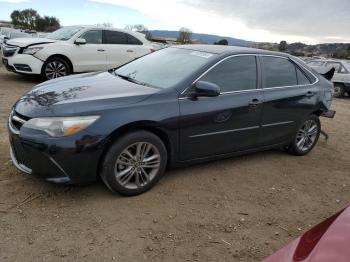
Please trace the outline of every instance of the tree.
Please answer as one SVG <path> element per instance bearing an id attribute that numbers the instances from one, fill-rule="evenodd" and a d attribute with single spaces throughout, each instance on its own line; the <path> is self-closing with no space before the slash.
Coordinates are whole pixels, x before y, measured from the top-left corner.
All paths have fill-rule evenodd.
<path id="1" fill-rule="evenodd" d="M 350 51 L 346 50 L 337 50 L 332 56 L 333 58 L 342 59 L 349 59 L 350 57 Z"/>
<path id="2" fill-rule="evenodd" d="M 14 10 L 11 14 L 10 16 L 12 21 L 12 25 L 13 24 L 15 28 L 21 28 L 23 21 L 22 15 L 20 11 L 18 10 Z"/>
<path id="3" fill-rule="evenodd" d="M 38 31 L 51 32 L 56 30 L 60 28 L 60 24 L 58 19 L 52 16 L 46 16 L 42 17 L 44 18 L 40 17 L 37 19 L 36 30 Z"/>
<path id="4" fill-rule="evenodd" d="M 228 41 L 226 39 L 222 39 L 216 42 L 214 42 L 214 45 L 228 45 Z"/>
<path id="5" fill-rule="evenodd" d="M 288 47 L 288 45 L 286 41 L 281 41 L 278 47 L 279 51 L 282 52 L 286 52 Z"/>
<path id="6" fill-rule="evenodd" d="M 13 24 L 15 28 L 42 31 L 53 31 L 59 28 L 60 24 L 58 19 L 52 16 L 47 16 L 41 17 L 36 10 L 32 9 L 25 9 L 21 11 L 17 10 L 13 11 L 10 16 Z"/>
<path id="7" fill-rule="evenodd" d="M 182 44 L 186 44 L 191 43 L 192 33 L 192 31 L 190 29 L 183 27 L 181 29 L 180 27 L 179 34 L 177 40 L 179 42 Z"/>
<path id="8" fill-rule="evenodd" d="M 151 40 L 152 38 L 152 36 L 147 27 L 146 27 L 142 24 L 137 24 L 133 25 L 128 25 L 124 28 L 127 30 L 139 32 L 145 34 L 145 36 L 147 40 Z"/>

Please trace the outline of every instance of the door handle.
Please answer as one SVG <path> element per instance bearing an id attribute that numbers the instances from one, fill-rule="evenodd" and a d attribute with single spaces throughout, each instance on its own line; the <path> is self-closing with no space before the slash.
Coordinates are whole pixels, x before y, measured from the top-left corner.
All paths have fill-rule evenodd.
<path id="1" fill-rule="evenodd" d="M 102 52 L 106 51 L 103 49 L 98 49 L 97 51 Z"/>
<path id="2" fill-rule="evenodd" d="M 125 51 L 127 52 L 134 52 L 134 50 L 129 49 L 127 50 Z"/>
<path id="3" fill-rule="evenodd" d="M 307 97 L 311 97 L 315 95 L 315 93 L 311 91 L 308 91 L 306 94 Z"/>
<path id="4" fill-rule="evenodd" d="M 260 100 L 255 98 L 254 100 L 253 98 L 249 104 L 250 107 L 256 107 L 262 102 Z"/>

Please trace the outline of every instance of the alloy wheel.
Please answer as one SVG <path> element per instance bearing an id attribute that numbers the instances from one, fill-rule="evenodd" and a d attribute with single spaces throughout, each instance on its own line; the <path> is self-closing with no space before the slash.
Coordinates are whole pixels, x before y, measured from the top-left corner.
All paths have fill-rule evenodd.
<path id="1" fill-rule="evenodd" d="M 45 70 L 45 74 L 48 79 L 52 79 L 65 76 L 67 75 L 68 71 L 66 67 L 62 62 L 58 61 L 52 61 L 47 64 Z"/>
<path id="2" fill-rule="evenodd" d="M 312 148 L 316 140 L 318 132 L 318 127 L 317 123 L 313 120 L 307 120 L 301 127 L 298 132 L 297 135 L 296 141 L 298 149 L 303 152 L 307 151 L 311 148 Z"/>
<path id="3" fill-rule="evenodd" d="M 147 142 L 139 142 L 131 145 L 124 149 L 117 159 L 115 165 L 114 171 L 115 177 L 118 183 L 122 186 L 128 189 L 136 189 L 144 186 L 150 183 L 159 171 L 161 161 L 161 157 L 159 152 L 157 148 L 152 144 Z"/>

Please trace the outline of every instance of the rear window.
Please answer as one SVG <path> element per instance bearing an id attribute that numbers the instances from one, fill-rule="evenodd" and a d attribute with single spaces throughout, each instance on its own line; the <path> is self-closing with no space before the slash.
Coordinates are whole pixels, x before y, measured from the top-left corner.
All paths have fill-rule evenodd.
<path id="1" fill-rule="evenodd" d="M 135 37 L 129 34 L 125 34 L 127 35 L 127 43 L 131 45 L 142 45 L 143 43 Z"/>
<path id="2" fill-rule="evenodd" d="M 277 87 L 290 86 L 294 86 L 298 84 L 296 70 L 295 66 L 287 59 L 276 57 L 270 57 L 266 56 L 262 57 L 265 79 L 265 88 Z"/>

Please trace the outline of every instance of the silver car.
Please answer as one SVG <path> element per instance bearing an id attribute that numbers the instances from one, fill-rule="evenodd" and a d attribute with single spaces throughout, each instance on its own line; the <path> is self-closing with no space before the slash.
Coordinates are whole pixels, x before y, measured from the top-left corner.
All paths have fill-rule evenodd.
<path id="1" fill-rule="evenodd" d="M 324 73 L 332 68 L 335 68 L 335 73 L 333 78 L 332 81 L 334 84 L 334 97 L 342 97 L 347 93 L 350 97 L 350 61 L 338 60 L 329 59 L 325 60 L 315 60 L 308 62 L 308 65 L 320 73 Z"/>

